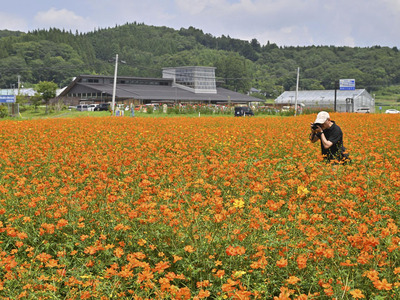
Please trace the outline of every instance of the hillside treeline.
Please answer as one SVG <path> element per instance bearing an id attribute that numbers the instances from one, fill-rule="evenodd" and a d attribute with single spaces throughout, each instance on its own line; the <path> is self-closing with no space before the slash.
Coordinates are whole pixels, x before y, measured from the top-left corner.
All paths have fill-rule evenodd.
<path id="1" fill-rule="evenodd" d="M 153 77 L 160 77 L 162 68 L 189 65 L 212 66 L 216 67 L 216 75 L 220 84 L 227 88 L 246 93 L 252 86 L 271 99 L 285 90 L 295 89 L 297 68 L 300 68 L 300 89 L 333 89 L 339 79 L 355 78 L 357 88 L 365 88 L 371 92 L 400 84 L 400 54 L 398 49 L 378 46 L 365 48 L 353 47 L 318 46 L 296 47 L 281 47 L 273 43 L 262 45 L 255 39 L 248 41 L 240 40 L 226 36 L 216 37 L 192 27 L 177 30 L 165 27 L 158 27 L 134 23 L 103 29 L 97 29 L 87 34 L 56 29 L 31 31 L 27 33 L 7 31 L 0 31 L 0 88 L 9 88 L 17 85 L 18 74 L 25 87 L 43 81 L 53 81 L 61 87 L 67 85 L 73 77 L 82 74 L 114 75 L 114 57 L 118 53 L 120 61 L 118 71 L 118 75 Z"/>

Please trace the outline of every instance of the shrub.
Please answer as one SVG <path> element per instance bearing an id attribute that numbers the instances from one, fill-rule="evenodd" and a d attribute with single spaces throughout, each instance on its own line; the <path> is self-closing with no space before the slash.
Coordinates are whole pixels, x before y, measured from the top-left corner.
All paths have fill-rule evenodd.
<path id="1" fill-rule="evenodd" d="M 154 110 L 154 107 L 152 105 L 148 105 L 147 108 L 147 114 L 153 114 Z"/>
<path id="2" fill-rule="evenodd" d="M 7 106 L 0 104 L 0 118 L 3 118 L 8 116 L 9 114 L 8 115 L 8 110 Z"/>

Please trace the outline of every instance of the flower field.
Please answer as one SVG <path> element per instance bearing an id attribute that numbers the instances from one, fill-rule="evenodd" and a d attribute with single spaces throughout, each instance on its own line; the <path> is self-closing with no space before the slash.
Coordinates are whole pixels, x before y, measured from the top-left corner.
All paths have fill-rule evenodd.
<path id="1" fill-rule="evenodd" d="M 316 116 L 243 118 L 223 117 L 178 118 L 137 118 L 97 117 L 0 122 L 0 299 L 369 299 L 400 299 L 400 146 L 399 116 L 379 114 L 332 114 L 332 118 L 343 130 L 345 143 L 353 162 L 345 166 L 329 166 L 321 160 L 319 144 L 308 143 L 309 125 Z"/>

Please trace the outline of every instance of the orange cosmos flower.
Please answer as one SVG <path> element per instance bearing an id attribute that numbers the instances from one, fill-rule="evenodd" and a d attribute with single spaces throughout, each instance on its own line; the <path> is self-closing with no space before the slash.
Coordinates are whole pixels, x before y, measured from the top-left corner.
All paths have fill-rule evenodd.
<path id="1" fill-rule="evenodd" d="M 87 235 L 81 235 L 80 238 L 81 241 L 84 241 L 88 238 L 90 237 Z"/>
<path id="2" fill-rule="evenodd" d="M 51 259 L 46 263 L 46 267 L 52 268 L 53 267 L 57 267 L 58 265 L 58 261 L 55 259 Z"/>
<path id="3" fill-rule="evenodd" d="M 57 227 L 58 229 L 63 227 L 67 225 L 68 225 L 68 221 L 64 219 L 60 219 L 57 223 Z"/>
<path id="4" fill-rule="evenodd" d="M 221 278 L 225 275 L 225 271 L 223 270 L 218 270 L 215 275 L 216 277 Z"/>
<path id="5" fill-rule="evenodd" d="M 144 270 L 144 271 L 138 274 L 138 277 L 137 282 L 140 283 L 144 281 L 150 280 L 154 278 L 153 273 L 149 270 Z"/>
<path id="6" fill-rule="evenodd" d="M 85 248 L 84 251 L 85 254 L 94 255 L 97 251 L 97 247 L 95 246 L 89 246 Z"/>
<path id="7" fill-rule="evenodd" d="M 196 296 L 200 299 L 206 298 L 210 296 L 210 292 L 207 290 L 203 290 L 202 288 L 199 292 L 198 296 Z"/>
<path id="8" fill-rule="evenodd" d="M 369 277 L 368 278 L 372 281 L 376 281 L 379 280 L 379 274 L 376 270 L 373 270 L 369 271 L 364 272 L 363 276 Z"/>
<path id="9" fill-rule="evenodd" d="M 147 243 L 146 240 L 142 239 L 140 239 L 137 243 L 139 244 L 137 245 L 143 246 Z"/>
<path id="10" fill-rule="evenodd" d="M 343 266 L 355 266 L 358 264 L 352 263 L 351 262 L 351 261 L 347 259 L 347 260 L 344 261 L 346 262 L 341 262 L 340 265 Z"/>
<path id="11" fill-rule="evenodd" d="M 288 261 L 284 258 L 281 259 L 276 262 L 276 265 L 280 268 L 286 267 L 288 265 Z"/>
<path id="12" fill-rule="evenodd" d="M 244 247 L 240 246 L 235 247 L 231 246 L 227 246 L 229 247 L 226 250 L 226 254 L 229 256 L 233 256 L 245 254 L 246 250 Z"/>
<path id="13" fill-rule="evenodd" d="M 196 284 L 197 288 L 204 288 L 210 286 L 210 281 L 208 280 L 203 280 L 205 281 L 197 282 Z"/>
<path id="14" fill-rule="evenodd" d="M 113 244 L 108 244 L 104 246 L 106 247 L 105 248 L 106 250 L 114 248 L 116 246 Z"/>
<path id="15" fill-rule="evenodd" d="M 280 290 L 281 292 L 277 298 L 275 295 L 274 300 L 290 300 L 290 296 L 294 291 L 289 289 L 285 287 L 281 287 Z"/>
<path id="16" fill-rule="evenodd" d="M 166 262 L 162 261 L 158 263 L 157 263 L 153 270 L 153 272 L 158 272 L 159 274 L 163 273 L 165 269 L 169 268 L 170 266 L 169 262 Z"/>
<path id="17" fill-rule="evenodd" d="M 236 285 L 241 281 L 235 281 L 229 278 L 228 277 L 227 283 L 222 285 L 222 291 L 227 292 L 228 292 L 232 291 L 236 289 L 235 285 Z"/>
<path id="18" fill-rule="evenodd" d="M 162 285 L 169 285 L 170 279 L 164 277 L 159 279 L 159 283 Z"/>
<path id="19" fill-rule="evenodd" d="M 180 288 L 177 292 L 174 292 L 175 296 L 174 300 L 175 299 L 178 299 L 187 300 L 191 298 L 191 293 L 189 288 L 185 287 L 184 288 Z"/>
<path id="20" fill-rule="evenodd" d="M 91 297 L 91 295 L 89 291 L 84 291 L 81 295 L 80 299 L 90 299 Z"/>
<path id="21" fill-rule="evenodd" d="M 355 290 L 350 291 L 350 293 L 354 299 L 358 299 L 365 298 L 365 297 L 362 292 L 362 291 L 358 289 L 353 289 Z"/>
<path id="22" fill-rule="evenodd" d="M 18 238 L 22 240 L 23 239 L 29 238 L 28 237 L 28 235 L 24 232 L 19 232 L 17 235 Z"/>
<path id="23" fill-rule="evenodd" d="M 299 269 L 303 269 L 306 268 L 307 264 L 307 259 L 306 255 L 300 254 L 297 259 L 296 261 Z"/>
<path id="24" fill-rule="evenodd" d="M 184 247 L 184 250 L 189 253 L 192 253 L 196 250 L 190 245 L 188 245 Z"/>
<path id="25" fill-rule="evenodd" d="M 23 246 L 25 244 L 21 241 L 17 241 L 15 244 L 17 248 L 18 247 L 19 248 Z"/>
<path id="26" fill-rule="evenodd" d="M 117 224 L 114 228 L 115 231 L 123 230 L 127 230 L 125 228 L 130 226 L 126 226 L 123 224 Z"/>
<path id="27" fill-rule="evenodd" d="M 290 276 L 286 281 L 290 284 L 295 284 L 301 280 L 297 277 L 295 276 Z"/>
<path id="28" fill-rule="evenodd" d="M 383 281 L 378 280 L 374 281 L 373 284 L 378 290 L 391 290 L 392 288 L 392 284 L 387 282 L 387 280 L 385 279 L 381 280 Z"/>
<path id="29" fill-rule="evenodd" d="M 40 254 L 36 256 L 36 259 L 40 261 L 41 262 L 46 262 L 53 257 L 49 254 L 43 252 L 43 253 Z"/>
<path id="30" fill-rule="evenodd" d="M 307 300 L 308 298 L 308 296 L 304 294 L 301 294 L 301 295 L 293 299 L 296 300 Z"/>
<path id="31" fill-rule="evenodd" d="M 224 216 L 221 214 L 215 214 L 214 216 L 214 220 L 216 223 L 220 223 L 221 222 L 224 220 Z"/>
<path id="32" fill-rule="evenodd" d="M 119 258 L 123 256 L 124 254 L 124 250 L 120 247 L 119 247 L 115 249 L 114 252 L 115 256 Z"/>
<path id="33" fill-rule="evenodd" d="M 173 255 L 174 260 L 172 261 L 175 263 L 178 261 L 184 259 L 182 257 L 175 255 Z"/>
<path id="34" fill-rule="evenodd" d="M 94 262 L 95 261 L 91 260 L 89 262 L 85 264 L 87 267 L 91 267 L 94 266 Z"/>

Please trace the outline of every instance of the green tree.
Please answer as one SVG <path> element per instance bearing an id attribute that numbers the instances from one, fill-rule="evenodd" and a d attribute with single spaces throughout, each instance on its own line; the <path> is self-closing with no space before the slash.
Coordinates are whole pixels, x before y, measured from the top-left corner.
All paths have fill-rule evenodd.
<path id="1" fill-rule="evenodd" d="M 29 100 L 27 96 L 25 95 L 17 95 L 16 98 L 16 103 L 20 104 L 21 105 L 26 105 L 24 104 L 28 103 Z"/>
<path id="2" fill-rule="evenodd" d="M 216 77 L 217 77 L 224 81 L 224 87 L 232 90 L 245 93 L 249 91 L 251 83 L 249 79 L 248 61 L 239 55 L 231 52 L 229 54 L 221 58 L 222 59 L 215 63 L 216 71 Z"/>
<path id="3" fill-rule="evenodd" d="M 217 66 L 216 74 L 224 81 L 224 87 L 238 91 L 247 92 L 249 83 L 266 94 L 272 95 L 283 86 L 285 90 L 293 88 L 296 69 L 300 67 L 301 72 L 300 87 L 308 89 L 332 89 L 340 78 L 354 78 L 358 88 L 364 88 L 376 92 L 382 89 L 400 84 L 400 50 L 396 47 L 375 46 L 366 48 L 355 47 L 315 46 L 296 47 L 290 46 L 279 47 L 269 41 L 263 46 L 254 37 L 250 42 L 225 36 L 216 37 L 192 27 L 178 30 L 165 27 L 149 26 L 135 23 L 109 28 L 99 29 L 86 33 L 72 32 L 53 28 L 46 30 L 37 30 L 27 33 L 0 30 L 0 88 L 8 88 L 15 85 L 19 74 L 25 85 L 29 83 L 33 84 L 43 81 L 53 81 L 59 85 L 67 85 L 71 78 L 83 74 L 113 75 L 114 69 L 113 59 L 118 52 L 120 58 L 128 63 L 120 65 L 120 76 L 160 77 L 163 67 L 190 65 Z M 264 76 L 259 76 L 258 71 Z"/>
<path id="4" fill-rule="evenodd" d="M 10 56 L 0 60 L 0 86 L 4 88 L 9 88 L 12 86 L 17 86 L 17 80 L 19 74 L 23 80 L 29 82 L 31 79 L 31 71 L 26 64 L 24 59 L 20 57 L 14 56 Z"/>
<path id="5" fill-rule="evenodd" d="M 3 118 L 8 116 L 8 110 L 6 105 L 0 104 L 0 118 Z"/>
<path id="6" fill-rule="evenodd" d="M 37 93 L 41 95 L 41 97 L 44 101 L 46 104 L 46 115 L 48 112 L 48 106 L 50 99 L 54 98 L 56 96 L 57 84 L 53 82 L 43 81 L 41 81 L 36 87 L 35 89 Z"/>
<path id="7" fill-rule="evenodd" d="M 34 106 L 36 112 L 38 107 L 42 102 L 43 100 L 42 95 L 36 92 L 35 95 L 30 98 L 30 101 L 33 106 Z"/>

